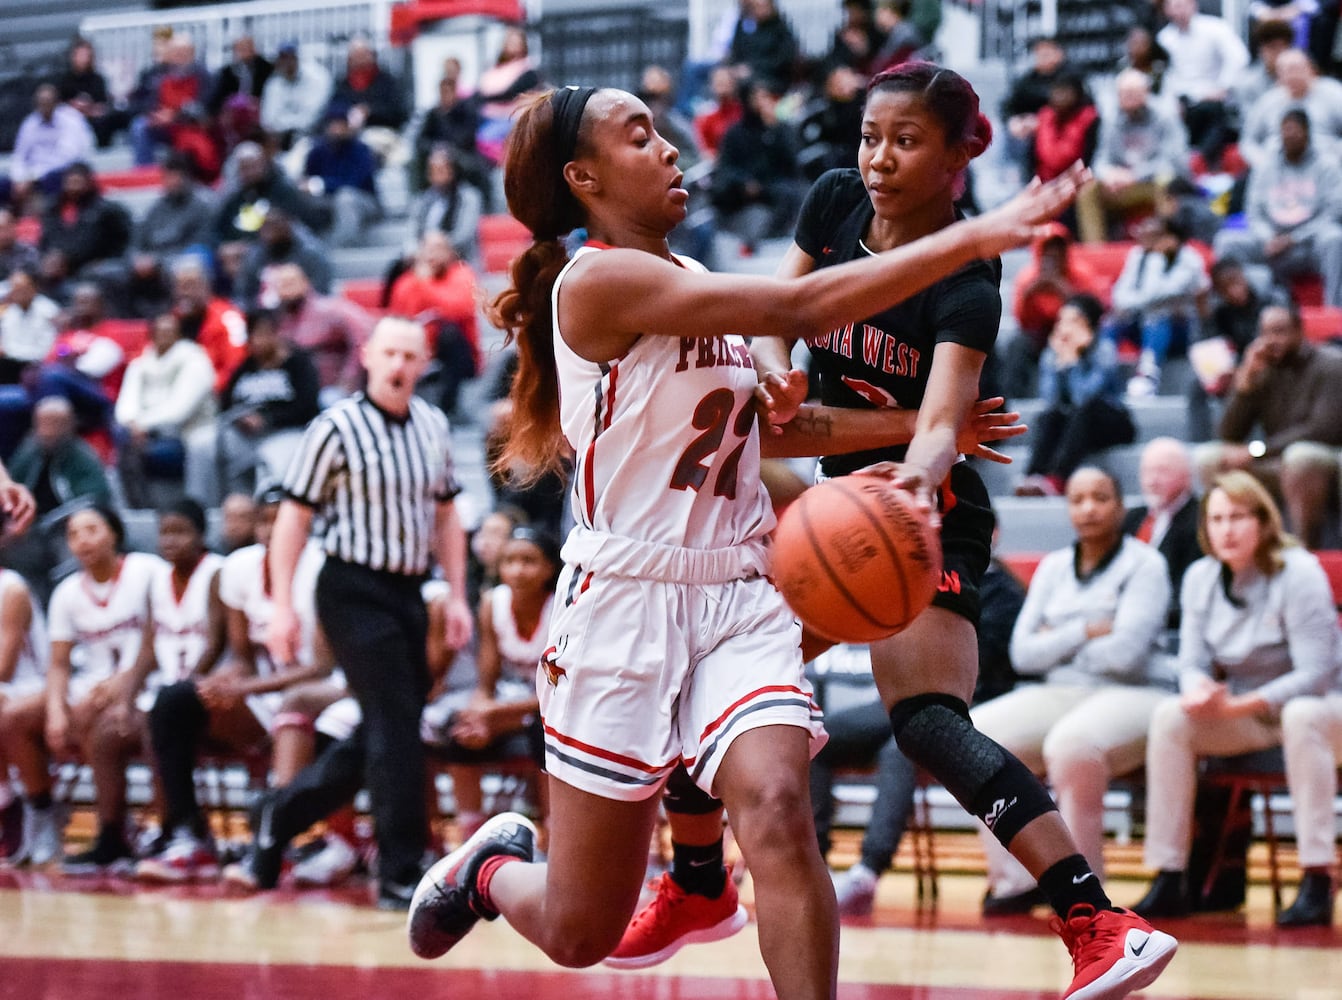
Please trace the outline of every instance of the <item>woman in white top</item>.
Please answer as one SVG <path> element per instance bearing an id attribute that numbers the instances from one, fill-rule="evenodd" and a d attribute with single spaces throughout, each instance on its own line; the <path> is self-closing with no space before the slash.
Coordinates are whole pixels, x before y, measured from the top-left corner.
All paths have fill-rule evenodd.
<path id="1" fill-rule="evenodd" d="M 5 751 L 3 735 L 10 726 L 6 711 L 7 703 L 17 698 L 41 692 L 44 686 L 48 649 L 45 621 L 40 607 L 23 578 L 12 570 L 0 568 L 0 858 L 9 857 L 19 849 L 22 835 L 23 804 L 15 795 L 9 779 L 9 762 Z"/>
<path id="2" fill-rule="evenodd" d="M 536 688 L 537 670 L 548 644 L 550 615 L 561 562 L 556 539 L 528 527 L 517 527 L 502 547 L 499 565 L 500 583 L 481 596 L 478 618 L 477 682 L 473 690 L 451 693 L 425 710 L 424 727 L 425 742 L 441 746 L 440 756 L 450 762 L 459 833 L 463 839 L 473 834 L 485 820 L 478 765 L 529 756 L 543 768 L 544 746 Z"/>
<path id="3" fill-rule="evenodd" d="M 972 710 L 973 724 L 1047 778 L 1063 817 L 1094 872 L 1103 876 L 1103 798 L 1111 778 L 1142 766 L 1150 715 L 1169 692 L 1153 684 L 1151 667 L 1168 606 L 1170 589 L 1164 559 L 1155 548 L 1122 533 L 1124 509 L 1119 485 L 1110 474 L 1091 466 L 1074 471 L 1066 483 L 1068 514 L 1076 533 L 1076 543 L 1046 555 L 1033 577 L 1011 637 L 1011 662 L 1019 675 L 1042 681 L 1021 686 Z M 983 905 L 985 915 L 1024 912 L 1046 902 L 1035 881 L 983 826 L 979 833 L 988 861 L 989 892 Z"/>
<path id="4" fill-rule="evenodd" d="M 151 344 L 127 366 L 116 404 L 118 466 L 129 506 L 147 507 L 144 477 L 180 479 L 183 473 L 185 435 L 209 423 L 215 412 L 214 386 L 215 372 L 208 353 L 197 343 L 183 337 L 177 318 L 168 311 L 154 318 L 151 327 Z"/>
<path id="5" fill-rule="evenodd" d="M 51 800 L 50 757 L 80 753 L 93 769 L 100 836 L 125 838 L 125 762 L 141 745 L 143 718 L 135 704 L 142 678 L 135 666 L 143 644 L 148 641 L 148 592 L 161 559 L 148 553 L 123 553 L 124 527 L 116 512 L 96 504 L 72 515 L 66 523 L 66 542 L 82 568 L 57 586 L 49 606 L 50 663 L 44 691 L 14 699 L 6 712 L 7 724 L 4 734 L 10 762 L 17 767 L 26 791 L 24 861 L 41 865 L 57 859 L 61 848 L 61 818 Z"/>
<path id="6" fill-rule="evenodd" d="M 1199 535 L 1206 556 L 1189 567 L 1182 583 L 1178 676 L 1180 692 L 1158 706 L 1152 718 L 1147 748 L 1147 822 L 1144 861 L 1158 873 L 1144 899 L 1133 909 L 1158 916 L 1186 913 L 1189 904 L 1185 873 L 1191 847 L 1193 810 L 1198 761 L 1200 757 L 1241 755 L 1282 745 L 1281 712 L 1285 703 L 1296 696 L 1322 693 L 1333 678 L 1338 648 L 1337 615 L 1327 577 L 1315 556 L 1301 548 L 1282 528 L 1281 516 L 1266 488 L 1248 472 L 1234 471 L 1219 476 L 1203 501 Z"/>

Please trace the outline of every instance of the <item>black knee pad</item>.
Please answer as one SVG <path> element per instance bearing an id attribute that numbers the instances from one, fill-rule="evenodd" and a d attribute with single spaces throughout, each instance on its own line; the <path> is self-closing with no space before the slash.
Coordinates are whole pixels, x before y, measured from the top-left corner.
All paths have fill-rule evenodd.
<path id="1" fill-rule="evenodd" d="M 706 792 L 693 781 L 683 764 L 678 764 L 670 774 L 663 790 L 663 803 L 667 813 L 678 813 L 684 815 L 708 815 L 722 808 L 722 802 Z"/>
<path id="2" fill-rule="evenodd" d="M 906 756 L 935 777 L 967 811 L 981 819 L 1005 846 L 1030 821 L 1057 808 L 1040 782 L 1018 759 L 973 727 L 965 701 L 949 695 L 935 693 L 916 696 L 897 703 L 890 713 L 896 740 Z"/>

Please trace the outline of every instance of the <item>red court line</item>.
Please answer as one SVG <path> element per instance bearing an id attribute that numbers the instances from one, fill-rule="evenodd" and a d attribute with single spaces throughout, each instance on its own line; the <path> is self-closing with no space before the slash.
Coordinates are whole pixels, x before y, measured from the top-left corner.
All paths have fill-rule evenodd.
<path id="1" fill-rule="evenodd" d="M 0 997 L 87 1000 L 117 995 L 146 1000 L 360 1000 L 370 997 L 415 997 L 424 1000 L 470 1000 L 524 996 L 531 1000 L 656 1000 L 772 1000 L 774 993 L 769 982 L 698 977 L 636 976 L 605 972 L 539 972 L 462 970 L 430 967 L 419 969 L 276 965 L 211 964 L 34 959 L 5 959 L 0 980 Z M 1056 1000 L 1057 992 L 912 986 L 840 984 L 842 1000 Z"/>

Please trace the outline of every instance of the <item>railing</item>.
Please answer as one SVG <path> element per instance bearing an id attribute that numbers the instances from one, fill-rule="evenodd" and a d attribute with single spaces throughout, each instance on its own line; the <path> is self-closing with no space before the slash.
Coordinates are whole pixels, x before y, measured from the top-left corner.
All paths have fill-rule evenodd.
<path id="1" fill-rule="evenodd" d="M 273 53 L 284 41 L 297 42 L 304 57 L 315 59 L 337 71 L 343 64 L 346 43 L 352 36 L 365 35 L 379 52 L 387 49 L 393 0 L 258 0 L 205 7 L 91 16 L 81 21 L 80 34 L 94 42 L 100 67 L 114 95 L 125 96 L 133 88 L 140 71 L 151 63 L 151 27 L 162 23 L 194 39 L 198 57 L 208 69 L 214 70 L 227 63 L 233 38 L 250 33 L 260 51 Z"/>

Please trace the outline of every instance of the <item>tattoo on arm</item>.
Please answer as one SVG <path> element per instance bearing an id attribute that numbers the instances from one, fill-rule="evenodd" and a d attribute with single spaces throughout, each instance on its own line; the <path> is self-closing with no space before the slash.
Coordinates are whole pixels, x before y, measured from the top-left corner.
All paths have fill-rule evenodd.
<path id="1" fill-rule="evenodd" d="M 833 436 L 833 419 L 831 415 L 822 412 L 813 407 L 803 407 L 796 414 L 791 423 L 802 433 L 812 437 L 822 437 L 827 438 Z"/>

